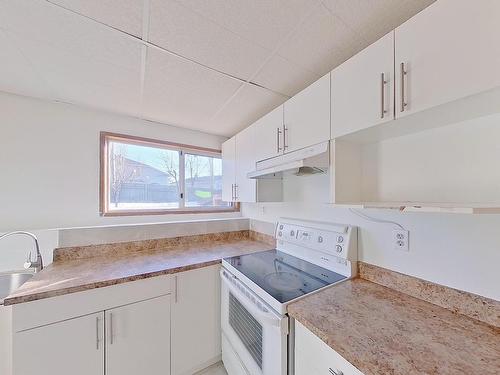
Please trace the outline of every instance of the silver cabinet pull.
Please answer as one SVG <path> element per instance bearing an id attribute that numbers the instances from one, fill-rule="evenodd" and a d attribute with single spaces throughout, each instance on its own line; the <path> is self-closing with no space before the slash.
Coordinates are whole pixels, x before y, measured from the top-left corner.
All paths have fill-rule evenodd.
<path id="1" fill-rule="evenodd" d="M 112 345 L 114 341 L 113 336 L 113 313 L 110 313 L 109 316 L 109 326 L 110 340 L 110 344 Z"/>
<path id="2" fill-rule="evenodd" d="M 99 317 L 96 317 L 96 350 L 99 350 L 99 341 L 100 343 L 99 334 L 99 321 L 100 321 Z"/>
<path id="3" fill-rule="evenodd" d="M 231 200 L 234 201 L 235 199 L 235 192 L 234 194 L 235 187 L 234 189 L 235 185 L 233 182 L 232 187 L 232 196 Z"/>
<path id="4" fill-rule="evenodd" d="M 177 303 L 178 301 L 178 276 L 174 276 L 174 303 Z"/>
<path id="5" fill-rule="evenodd" d="M 282 132 L 280 128 L 279 127 L 275 130 L 277 130 L 277 153 L 280 153 L 282 149 L 280 145 L 280 136 Z"/>
<path id="6" fill-rule="evenodd" d="M 385 86 L 387 83 L 387 81 L 385 79 L 385 74 L 383 73 L 381 73 L 381 107 L 380 118 L 383 119 L 385 114 L 387 113 L 387 110 L 385 108 Z"/>
<path id="7" fill-rule="evenodd" d="M 405 76 L 407 75 L 407 71 L 405 70 L 405 66 L 404 62 L 401 62 L 400 67 L 400 87 L 401 91 L 400 98 L 401 96 L 400 111 L 404 112 L 407 105 L 405 101 Z"/>
<path id="8" fill-rule="evenodd" d="M 238 186 L 239 185 L 235 184 L 235 189 L 234 187 L 235 195 L 234 200 L 236 201 L 238 199 L 238 195 L 237 190 Z"/>
<path id="9" fill-rule="evenodd" d="M 286 140 L 287 140 L 287 133 L 288 129 L 285 124 L 284 126 L 283 124 L 283 151 L 285 151 L 288 147 Z"/>
<path id="10" fill-rule="evenodd" d="M 331 368 L 329 368 L 329 373 L 332 375 L 343 375 L 343 372 L 339 370 L 335 370 Z"/>

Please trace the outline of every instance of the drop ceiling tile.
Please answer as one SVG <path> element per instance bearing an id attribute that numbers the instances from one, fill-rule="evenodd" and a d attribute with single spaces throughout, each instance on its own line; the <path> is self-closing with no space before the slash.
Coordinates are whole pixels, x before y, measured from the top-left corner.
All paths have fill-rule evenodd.
<path id="1" fill-rule="evenodd" d="M 29 0 L 18 0 L 14 1 L 0 2 L 0 25 L 12 35 L 17 35 L 27 40 L 32 40 L 44 45 L 50 46 L 58 50 L 67 52 L 79 57 L 83 60 L 93 59 L 92 60 L 108 62 L 126 68 L 135 69 L 140 62 L 140 57 L 137 53 L 137 41 L 132 37 L 128 36 L 56 6 L 45 1 Z"/>
<path id="2" fill-rule="evenodd" d="M 53 97 L 46 96 L 47 99 L 57 99 L 63 101 L 137 116 L 140 112 L 140 81 L 142 45 L 135 39 L 112 30 L 95 22 L 43 1 L 17 0 L 13 2 L 0 3 L 0 22 L 5 28 L 9 36 L 33 68 L 52 89 Z M 26 95 L 37 96 L 34 88 Z"/>
<path id="3" fill-rule="evenodd" d="M 375 1 L 369 0 L 322 0 L 324 4 L 333 14 L 341 19 L 347 24 L 369 43 L 371 44 L 435 1 L 436 0 L 379 0 Z"/>
<path id="4" fill-rule="evenodd" d="M 259 118 L 284 102 L 287 98 L 273 93 L 257 86 L 251 85 L 244 85 L 217 115 L 212 118 L 210 122 L 211 126 L 216 127 L 222 130 L 221 135 L 231 136 L 249 126 Z"/>
<path id="5" fill-rule="evenodd" d="M 142 25 L 144 1 L 138 0 L 49 0 L 50 2 L 71 10 L 75 12 L 96 20 L 105 24 L 139 37 L 142 37 Z"/>
<path id="6" fill-rule="evenodd" d="M 192 11 L 175 1 L 171 0 L 151 0 L 150 10 L 151 8 L 149 36 L 150 42 L 212 68 L 247 80 L 253 73 L 259 69 L 271 52 L 264 48 L 237 35 L 202 16 Z"/>
<path id="7" fill-rule="evenodd" d="M 40 71 L 43 78 L 49 84 L 58 100 L 136 116 L 140 114 L 140 63 L 133 69 L 121 66 L 105 61 L 82 57 L 60 49 L 53 46 L 17 36 L 13 37 L 20 49 L 24 51 L 26 58 Z M 140 55 L 140 44 L 131 42 L 136 54 Z"/>
<path id="8" fill-rule="evenodd" d="M 221 126 L 208 124 L 208 119 L 212 117 L 217 111 L 237 90 L 241 86 L 240 82 L 186 60 L 152 48 L 148 48 L 143 101 L 143 117 L 161 122 L 202 131 L 214 134 L 226 135 L 225 131 Z"/>
<path id="9" fill-rule="evenodd" d="M 275 55 L 270 59 L 252 80 L 255 83 L 291 97 L 321 77 L 319 74 L 310 71 L 302 68 L 278 55 Z"/>
<path id="10" fill-rule="evenodd" d="M 269 49 L 274 50 L 283 39 L 298 25 L 301 20 L 311 9 L 311 4 L 315 4 L 316 0 L 223 0 L 214 1 L 200 0 L 180 0 L 179 2 L 193 11 L 207 18 L 243 37 Z"/>
<path id="11" fill-rule="evenodd" d="M 21 52 L 16 42 L 10 38 L 6 32 L 0 30 L 0 59 L 2 68 L 0 70 L 0 91 L 41 98 L 54 98 L 54 94 L 35 66 L 31 64 Z"/>
<path id="12" fill-rule="evenodd" d="M 340 18 L 333 16 L 327 8 L 320 3 L 309 16 L 292 35 L 282 47 L 278 50 L 278 54 L 284 57 L 290 61 L 308 70 L 313 71 L 321 76 L 325 74 L 363 48 L 368 45 L 357 33 L 348 27 Z"/>

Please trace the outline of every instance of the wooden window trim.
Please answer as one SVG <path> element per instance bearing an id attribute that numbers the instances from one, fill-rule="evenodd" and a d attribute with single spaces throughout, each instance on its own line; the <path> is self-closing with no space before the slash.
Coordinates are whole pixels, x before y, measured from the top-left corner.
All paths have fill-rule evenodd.
<path id="1" fill-rule="evenodd" d="M 221 156 L 221 150 L 190 145 L 148 138 L 116 133 L 102 131 L 100 134 L 100 170 L 99 193 L 99 204 L 100 216 L 106 217 L 127 216 L 167 215 L 172 214 L 200 214 L 213 213 L 236 212 L 240 212 L 240 203 L 233 203 L 230 207 L 214 208 L 216 207 L 202 208 L 195 208 L 189 207 L 178 209 L 148 209 L 126 210 L 109 210 L 108 203 L 109 188 L 108 183 L 108 165 L 107 161 L 108 149 L 108 142 L 112 140 L 142 146 L 149 146 L 153 145 L 171 150 L 181 150 L 187 153 L 191 152 L 207 156 Z"/>

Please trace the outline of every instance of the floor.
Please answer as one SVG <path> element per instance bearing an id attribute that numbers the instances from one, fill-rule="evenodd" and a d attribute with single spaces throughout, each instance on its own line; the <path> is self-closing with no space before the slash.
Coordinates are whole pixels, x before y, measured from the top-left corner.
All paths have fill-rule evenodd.
<path id="1" fill-rule="evenodd" d="M 201 372 L 196 373 L 196 375 L 227 375 L 227 373 L 221 361 L 218 363 L 213 365 L 206 369 L 201 371 Z"/>

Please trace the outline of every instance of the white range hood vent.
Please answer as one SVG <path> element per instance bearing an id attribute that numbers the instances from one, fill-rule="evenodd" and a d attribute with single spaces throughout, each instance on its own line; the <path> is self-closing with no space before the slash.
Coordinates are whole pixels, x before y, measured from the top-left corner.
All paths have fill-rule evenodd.
<path id="1" fill-rule="evenodd" d="M 286 175 L 305 176 L 320 173 L 327 173 L 329 166 L 329 141 L 322 143 L 262 161 L 256 162 L 256 170 L 247 174 L 248 178 L 256 179 L 273 178 L 281 178 Z"/>

